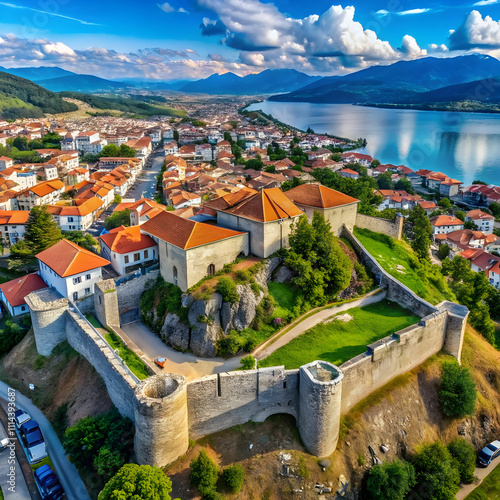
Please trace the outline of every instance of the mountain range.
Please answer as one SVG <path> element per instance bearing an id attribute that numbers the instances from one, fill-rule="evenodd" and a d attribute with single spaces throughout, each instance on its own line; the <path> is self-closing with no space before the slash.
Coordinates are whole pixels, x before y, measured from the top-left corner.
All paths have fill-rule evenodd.
<path id="1" fill-rule="evenodd" d="M 454 89 L 444 90 L 448 87 L 496 77 L 500 77 L 500 61 L 490 56 L 479 54 L 472 54 L 450 58 L 438 58 L 430 57 L 409 61 L 401 61 L 388 66 L 375 66 L 343 76 L 325 77 L 292 92 L 272 96 L 269 100 L 290 102 L 339 103 L 375 104 L 403 104 L 418 103 L 420 99 L 430 103 L 432 99 L 441 99 L 443 103 L 453 100 L 464 93 L 464 89 Z M 432 93 L 440 88 L 441 92 Z M 452 100 L 452 93 L 456 95 Z"/>

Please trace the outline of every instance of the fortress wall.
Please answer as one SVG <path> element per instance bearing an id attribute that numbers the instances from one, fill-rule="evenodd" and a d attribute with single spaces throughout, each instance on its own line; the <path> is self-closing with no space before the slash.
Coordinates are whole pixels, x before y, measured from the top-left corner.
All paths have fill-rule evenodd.
<path id="1" fill-rule="evenodd" d="M 367 351 L 339 366 L 344 376 L 342 387 L 342 413 L 346 413 L 361 400 L 390 381 L 397 376 L 407 372 L 423 363 L 426 359 L 440 351 L 443 347 L 445 341 L 447 324 L 447 311 L 438 311 L 420 320 L 419 324 L 411 326 L 368 346 Z"/>
<path id="2" fill-rule="evenodd" d="M 403 226 L 404 222 L 404 218 L 400 216 L 396 216 L 395 220 L 389 220 L 357 213 L 355 226 L 365 229 L 368 229 L 372 231 L 385 234 L 400 241 L 402 235 Z"/>
<path id="3" fill-rule="evenodd" d="M 139 308 L 140 298 L 146 287 L 146 283 L 151 280 L 154 282 L 160 274 L 160 270 L 154 270 L 142 276 L 135 278 L 116 287 L 118 297 L 119 311 L 121 313 L 130 310 Z"/>
<path id="4" fill-rule="evenodd" d="M 187 392 L 189 427 L 190 437 L 194 439 L 252 420 L 257 421 L 262 421 L 270 415 L 277 413 L 289 413 L 297 417 L 298 401 L 298 370 L 286 371 L 283 366 L 256 370 L 238 371 L 207 376 L 188 383 Z"/>
<path id="5" fill-rule="evenodd" d="M 364 247 L 361 243 L 350 230 L 343 226 L 342 231 L 342 236 L 346 237 L 352 244 L 362 261 L 370 270 L 380 282 L 379 285 L 387 288 L 387 299 L 395 302 L 409 309 L 422 318 L 437 311 L 436 307 L 418 296 L 415 293 L 384 270 L 377 261 Z M 372 227 L 368 229 L 374 230 Z"/>
<path id="6" fill-rule="evenodd" d="M 130 373 L 115 356 L 111 348 L 100 338 L 87 321 L 83 319 L 75 312 L 68 310 L 66 316 L 66 323 L 65 327 L 67 339 L 71 346 L 91 363 L 104 381 L 109 395 L 114 404 L 123 416 L 127 416 L 134 421 L 134 392 L 137 382 Z"/>

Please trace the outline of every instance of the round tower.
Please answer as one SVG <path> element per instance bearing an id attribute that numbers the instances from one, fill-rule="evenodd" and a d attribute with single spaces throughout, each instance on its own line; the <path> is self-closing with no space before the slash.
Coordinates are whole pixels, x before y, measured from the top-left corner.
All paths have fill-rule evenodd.
<path id="1" fill-rule="evenodd" d="M 323 361 L 316 361 L 300 367 L 299 398 L 299 411 L 298 426 L 301 438 L 308 451 L 315 456 L 322 457 L 331 455 L 336 448 L 339 435 L 341 408 L 341 392 L 343 373 L 333 364 Z"/>
<path id="2" fill-rule="evenodd" d="M 138 384 L 135 390 L 134 410 L 136 431 L 134 441 L 136 455 L 139 464 L 144 464 L 162 467 L 174 461 L 188 450 L 188 445 L 187 385 L 183 375 L 169 373 L 153 376 Z"/>

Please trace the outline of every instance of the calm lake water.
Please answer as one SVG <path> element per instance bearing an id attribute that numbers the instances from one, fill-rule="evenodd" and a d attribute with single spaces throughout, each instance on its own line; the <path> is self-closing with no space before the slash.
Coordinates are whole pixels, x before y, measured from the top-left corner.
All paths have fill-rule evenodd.
<path id="1" fill-rule="evenodd" d="M 362 137 L 367 140 L 367 147 L 358 151 L 379 159 L 381 163 L 402 164 L 416 171 L 421 168 L 442 172 L 451 177 L 462 181 L 467 185 L 477 178 L 489 183 L 500 185 L 500 115 L 473 113 L 444 112 L 385 109 L 373 108 L 343 104 L 286 103 L 266 101 L 249 106 L 250 110 L 260 109 L 283 122 L 304 130 L 310 127 L 317 133 L 329 133 L 337 136 L 355 139 Z"/>

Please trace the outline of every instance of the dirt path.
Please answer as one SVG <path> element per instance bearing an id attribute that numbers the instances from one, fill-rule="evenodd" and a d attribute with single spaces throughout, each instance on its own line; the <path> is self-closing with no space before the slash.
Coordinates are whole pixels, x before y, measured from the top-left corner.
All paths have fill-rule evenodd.
<path id="1" fill-rule="evenodd" d="M 318 311 L 318 312 L 302 320 L 298 319 L 293 327 L 276 340 L 276 336 L 272 337 L 266 342 L 257 348 L 252 354 L 257 360 L 261 360 L 269 356 L 275 351 L 288 343 L 293 339 L 325 320 L 338 313 L 351 309 L 355 307 L 359 307 L 378 302 L 382 300 L 386 297 L 386 291 L 381 291 L 378 289 L 355 301 L 349 302 Z"/>
<path id="2" fill-rule="evenodd" d="M 460 485 L 460 489 L 456 496 L 457 500 L 461 500 L 463 499 L 482 483 L 482 482 L 496 467 L 500 465 L 500 457 L 496 457 L 488 467 L 484 468 L 480 468 L 476 467 L 474 475 L 479 479 L 479 482 L 468 485 Z"/>

